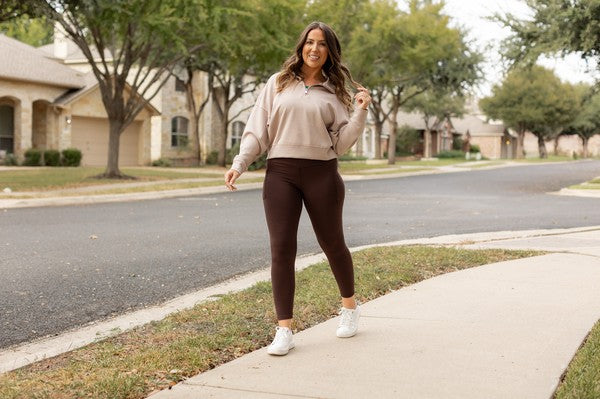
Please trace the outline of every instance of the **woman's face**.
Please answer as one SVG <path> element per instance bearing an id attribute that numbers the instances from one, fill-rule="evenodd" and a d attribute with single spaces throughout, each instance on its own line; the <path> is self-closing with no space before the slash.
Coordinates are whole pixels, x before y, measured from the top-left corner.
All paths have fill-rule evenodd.
<path id="1" fill-rule="evenodd" d="M 321 69 L 327 60 L 328 54 L 328 50 L 324 34 L 321 29 L 316 28 L 309 32 L 302 51 L 302 56 L 304 65 L 312 69 Z"/>

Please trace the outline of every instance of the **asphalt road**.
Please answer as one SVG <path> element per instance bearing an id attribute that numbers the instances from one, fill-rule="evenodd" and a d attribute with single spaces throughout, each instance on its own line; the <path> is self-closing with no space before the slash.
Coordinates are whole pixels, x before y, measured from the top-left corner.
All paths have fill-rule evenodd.
<path id="1" fill-rule="evenodd" d="M 260 190 L 180 198 L 77 206 L 0 210 L 0 349 L 36 338 L 54 334 L 104 318 L 157 303 L 216 283 L 237 274 L 269 266 L 268 240 Z M 600 161 L 581 161 L 562 164 L 530 165 L 498 169 L 353 182 L 346 182 L 345 228 L 347 243 L 351 246 L 447 234 L 492 231 L 576 227 L 600 224 L 600 199 L 559 196 L 547 193 L 600 175 Z M 320 252 L 305 211 L 299 229 L 298 255 Z"/>

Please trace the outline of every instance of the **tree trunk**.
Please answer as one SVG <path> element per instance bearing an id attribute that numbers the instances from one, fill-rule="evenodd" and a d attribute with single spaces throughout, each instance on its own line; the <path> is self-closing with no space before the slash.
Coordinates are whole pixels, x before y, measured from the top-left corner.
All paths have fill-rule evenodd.
<path id="1" fill-rule="evenodd" d="M 227 128 L 228 124 L 226 118 L 221 122 L 220 127 L 221 132 L 220 135 L 220 139 L 218 157 L 218 165 L 225 167 L 226 160 L 227 132 Z"/>
<path id="2" fill-rule="evenodd" d="M 517 132 L 517 140 L 516 153 L 516 157 L 517 159 L 521 159 L 525 158 L 524 149 L 524 142 L 525 132 L 526 131 L 522 130 Z"/>
<path id="3" fill-rule="evenodd" d="M 545 143 L 544 136 L 541 134 L 540 134 L 536 137 L 538 137 L 538 142 L 539 154 L 540 158 L 545 159 L 548 157 L 547 151 Z"/>
<path id="4" fill-rule="evenodd" d="M 396 145 L 397 133 L 398 127 L 397 114 L 399 110 L 399 106 L 394 106 L 391 115 L 392 124 L 388 142 L 388 164 L 391 165 L 395 164 L 396 150 Z"/>
<path id="5" fill-rule="evenodd" d="M 119 160 L 120 135 L 124 129 L 122 123 L 111 118 L 109 121 L 109 135 L 108 156 L 108 160 L 107 167 L 102 177 L 111 178 L 122 178 L 125 176 L 120 172 L 118 164 Z"/>
<path id="6" fill-rule="evenodd" d="M 558 155 L 559 140 L 561 136 L 562 135 L 559 135 L 554 138 L 553 145 L 554 149 L 553 150 L 554 155 Z"/>
<path id="7" fill-rule="evenodd" d="M 383 122 L 381 122 L 376 120 L 374 124 L 375 144 L 375 149 L 374 158 L 377 159 L 381 159 L 382 157 L 381 144 L 381 138 L 383 127 Z"/>
<path id="8" fill-rule="evenodd" d="M 423 157 L 426 158 L 431 158 L 432 156 L 432 143 L 431 130 L 427 127 L 424 132 L 424 146 Z"/>
<path id="9" fill-rule="evenodd" d="M 582 151 L 582 156 L 583 158 L 587 158 L 588 156 L 588 149 L 589 137 L 587 137 L 583 136 L 582 139 L 583 150 Z"/>
<path id="10" fill-rule="evenodd" d="M 396 149 L 397 127 L 396 129 L 397 122 L 392 123 L 392 128 L 389 136 L 388 145 L 388 164 L 391 165 L 395 164 Z"/>
<path id="11" fill-rule="evenodd" d="M 193 81 L 194 73 L 192 67 L 187 67 L 186 71 L 188 75 L 187 81 L 185 82 L 186 86 L 186 91 L 188 98 L 188 107 L 193 117 L 192 122 L 192 131 L 194 132 L 194 136 L 196 140 L 197 148 L 196 154 L 197 156 L 198 165 L 202 165 L 202 155 L 200 138 L 199 121 L 201 111 L 198 112 L 195 98 L 194 93 L 194 89 Z"/>

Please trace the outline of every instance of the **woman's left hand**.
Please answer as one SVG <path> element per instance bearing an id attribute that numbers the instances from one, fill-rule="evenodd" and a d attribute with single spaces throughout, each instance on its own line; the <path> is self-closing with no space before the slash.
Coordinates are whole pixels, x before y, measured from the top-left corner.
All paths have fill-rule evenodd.
<path id="1" fill-rule="evenodd" d="M 358 90 L 354 97 L 356 102 L 361 109 L 367 110 L 369 105 L 371 102 L 371 98 L 368 91 L 365 87 L 359 85 L 357 88 Z"/>

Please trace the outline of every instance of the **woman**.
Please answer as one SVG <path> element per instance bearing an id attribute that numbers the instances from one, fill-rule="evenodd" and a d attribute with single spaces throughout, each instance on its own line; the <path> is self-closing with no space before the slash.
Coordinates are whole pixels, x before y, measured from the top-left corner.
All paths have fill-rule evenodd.
<path id="1" fill-rule="evenodd" d="M 274 340 L 268 348 L 268 354 L 285 356 L 294 346 L 291 328 L 295 285 L 295 262 L 297 243 L 297 230 L 303 202 L 307 210 L 319 243 L 327 257 L 342 296 L 341 320 L 337 332 L 337 337 L 351 337 L 357 333 L 360 306 L 355 302 L 353 263 L 344 239 L 342 223 L 342 210 L 344 198 L 344 184 L 337 170 L 337 157 L 347 151 L 355 142 L 363 130 L 371 98 L 367 90 L 354 82 L 349 71 L 341 62 L 341 48 L 335 32 L 323 22 L 312 22 L 302 33 L 293 54 L 286 60 L 281 71 L 270 78 L 261 92 L 252 111 L 241 140 L 240 153 L 234 158 L 232 167 L 225 175 L 225 183 L 229 190 L 235 190 L 234 182 L 259 155 L 268 151 L 267 169 L 263 189 L 263 199 L 270 239 L 272 262 L 271 272 L 274 300 L 278 323 Z M 354 97 L 356 108 L 350 117 L 352 98 L 346 88 L 346 82 L 355 84 L 359 90 Z"/>

